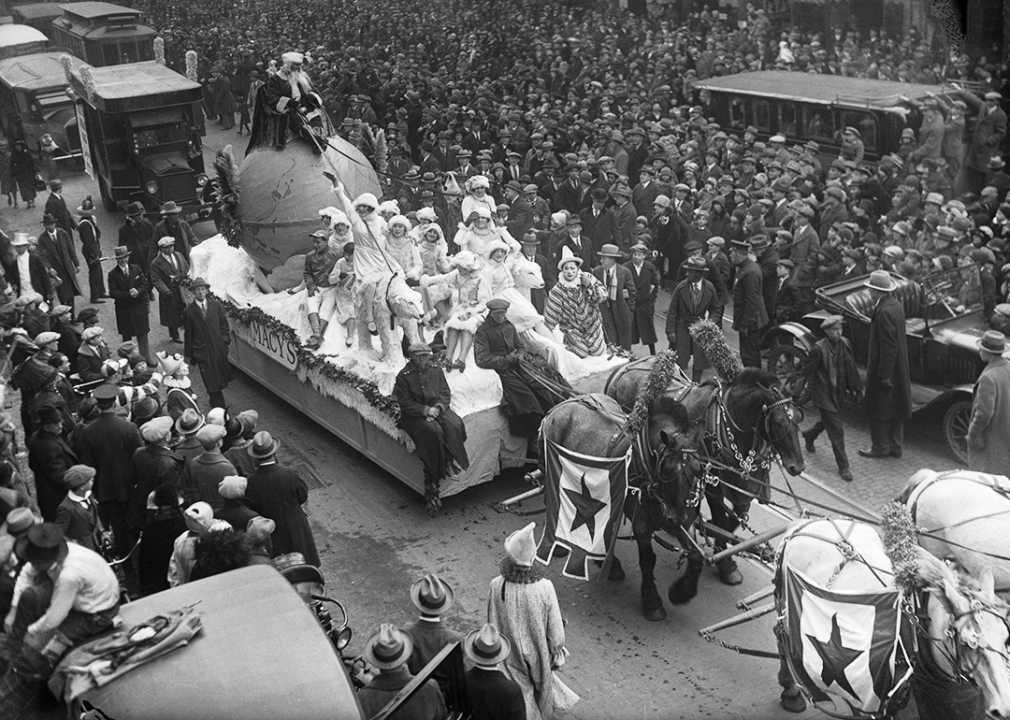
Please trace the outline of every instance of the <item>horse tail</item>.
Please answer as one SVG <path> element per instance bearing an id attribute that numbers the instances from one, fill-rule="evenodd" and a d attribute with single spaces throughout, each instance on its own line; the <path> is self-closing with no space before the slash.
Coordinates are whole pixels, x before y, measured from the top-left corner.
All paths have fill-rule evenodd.
<path id="1" fill-rule="evenodd" d="M 925 468 L 916 472 L 907 482 L 897 500 L 905 505 L 911 497 L 916 488 L 924 483 L 932 482 L 940 473 L 930 469 Z"/>

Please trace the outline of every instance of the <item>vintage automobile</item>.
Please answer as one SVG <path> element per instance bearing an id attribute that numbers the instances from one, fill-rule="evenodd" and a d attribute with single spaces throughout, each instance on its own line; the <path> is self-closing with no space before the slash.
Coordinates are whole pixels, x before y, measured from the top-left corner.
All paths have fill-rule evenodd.
<path id="1" fill-rule="evenodd" d="M 978 342 L 987 328 L 982 310 L 979 274 L 974 264 L 931 274 L 917 282 L 892 273 L 898 287 L 892 293 L 903 305 L 906 318 L 906 334 L 914 411 L 929 407 L 944 407 L 943 431 L 946 442 L 959 461 L 967 463 L 966 434 L 970 417 L 973 386 L 985 365 L 977 354 Z M 860 276 L 816 289 L 816 302 L 819 309 L 796 322 L 787 322 L 773 327 L 765 337 L 765 346 L 770 349 L 766 367 L 793 388 L 799 403 L 809 402 L 809 394 L 802 377 L 802 366 L 812 346 L 824 334 L 819 325 L 831 313 L 846 317 L 845 335 L 850 341 L 861 372 L 865 372 L 869 340 L 869 330 L 872 302 L 864 281 L 869 276 Z"/>

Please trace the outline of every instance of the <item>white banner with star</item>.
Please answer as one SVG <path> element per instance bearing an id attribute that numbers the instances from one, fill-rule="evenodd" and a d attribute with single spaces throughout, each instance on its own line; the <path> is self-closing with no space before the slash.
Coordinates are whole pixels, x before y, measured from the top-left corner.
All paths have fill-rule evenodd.
<path id="1" fill-rule="evenodd" d="M 570 551 L 562 575 L 577 579 L 588 580 L 588 561 L 603 560 L 612 546 L 620 521 L 627 489 L 627 480 L 631 451 L 619 458 L 600 458 L 573 452 L 545 439 L 542 448 L 545 464 L 545 502 L 547 513 L 545 532 L 538 548 L 538 559 L 546 564 L 550 562 L 556 548 L 561 547 Z"/>
<path id="2" fill-rule="evenodd" d="M 829 703 L 833 712 L 857 718 L 872 717 L 880 713 L 896 689 L 905 683 L 909 674 L 901 647 L 903 627 L 899 592 L 892 587 L 878 592 L 838 592 L 822 588 L 799 571 L 788 567 L 783 569 L 785 596 L 787 640 L 787 660 L 794 677 L 816 703 Z"/>

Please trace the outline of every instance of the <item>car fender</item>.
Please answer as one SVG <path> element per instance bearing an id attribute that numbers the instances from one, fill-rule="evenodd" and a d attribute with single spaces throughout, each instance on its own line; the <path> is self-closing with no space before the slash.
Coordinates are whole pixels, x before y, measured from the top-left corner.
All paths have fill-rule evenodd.
<path id="1" fill-rule="evenodd" d="M 963 384 L 953 386 L 935 397 L 932 401 L 928 403 L 925 407 L 939 406 L 948 405 L 961 400 L 966 400 L 971 401 L 973 397 L 974 386 Z"/>
<path id="2" fill-rule="evenodd" d="M 764 338 L 764 345 L 769 348 L 777 338 L 781 342 L 788 339 L 808 353 L 810 352 L 818 338 L 805 326 L 798 322 L 787 322 L 775 326 L 768 331 Z"/>

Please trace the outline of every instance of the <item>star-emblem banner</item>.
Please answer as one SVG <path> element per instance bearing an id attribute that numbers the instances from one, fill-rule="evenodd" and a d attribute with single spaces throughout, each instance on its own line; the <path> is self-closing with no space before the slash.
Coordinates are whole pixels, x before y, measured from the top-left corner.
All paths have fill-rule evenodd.
<path id="1" fill-rule="evenodd" d="M 894 690 L 907 680 L 907 667 L 901 645 L 903 626 L 899 592 L 892 587 L 875 592 L 837 592 L 824 589 L 795 569 L 786 567 L 784 571 L 788 662 L 795 678 L 816 703 L 832 703 L 835 709 L 857 718 L 875 716 L 881 711 Z"/>
<path id="2" fill-rule="evenodd" d="M 566 577 L 588 580 L 588 561 L 603 560 L 612 546 L 620 521 L 627 489 L 627 480 L 631 454 L 616 458 L 601 458 L 575 453 L 545 439 L 543 450 L 545 454 L 545 490 L 546 520 L 545 531 L 538 548 L 538 559 L 545 564 L 550 563 L 556 547 L 563 547 L 570 551 L 563 573 Z"/>

